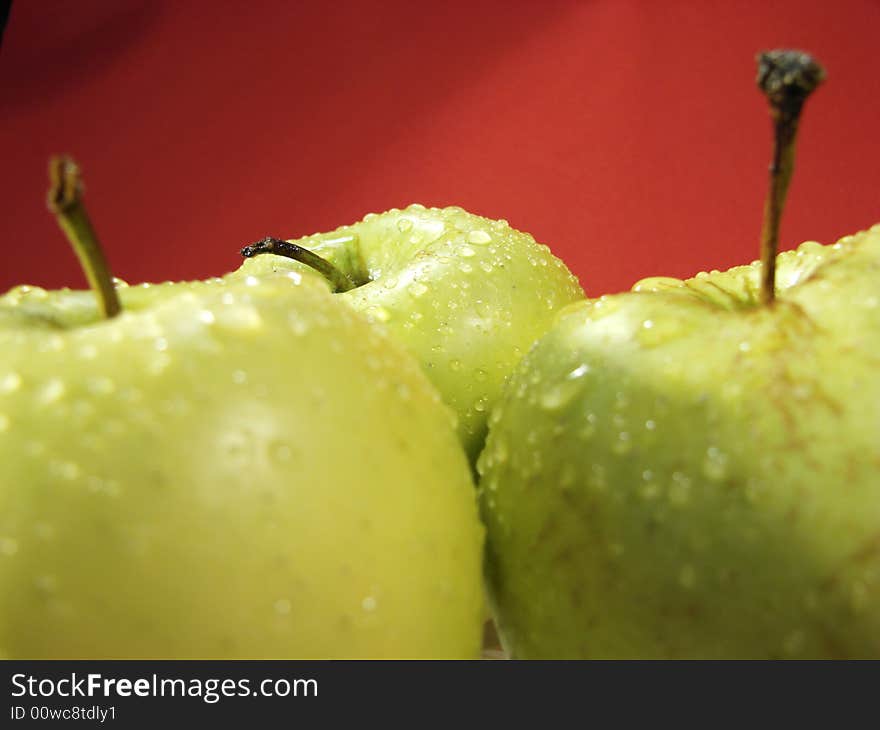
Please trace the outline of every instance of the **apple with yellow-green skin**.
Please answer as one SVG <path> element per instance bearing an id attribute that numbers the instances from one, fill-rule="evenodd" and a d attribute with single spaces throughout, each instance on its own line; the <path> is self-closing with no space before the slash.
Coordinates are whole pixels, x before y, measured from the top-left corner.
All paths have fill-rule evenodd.
<path id="1" fill-rule="evenodd" d="M 879 226 L 830 246 L 808 243 L 778 258 L 776 299 L 770 307 L 760 302 L 760 264 L 705 274 L 690 280 L 654 279 L 639 283 L 634 292 L 604 297 L 569 308 L 520 365 L 495 414 L 481 462 L 481 502 L 488 533 L 487 562 L 489 593 L 506 647 L 518 658 L 880 658 L 880 230 Z"/>
<path id="2" fill-rule="evenodd" d="M 452 416 L 411 356 L 335 297 L 315 273 L 233 277 L 208 281 L 118 288 L 123 311 L 111 319 L 101 319 L 92 293 L 19 288 L 0 298 L 0 653 L 7 658 L 154 658 L 475 657 L 479 652 L 483 611 L 481 568 L 483 529 L 479 523 L 469 466 L 456 437 Z"/>
<path id="3" fill-rule="evenodd" d="M 336 296 L 383 328 L 412 353 L 458 418 L 458 433 L 471 461 L 475 461 L 484 443 L 488 415 L 500 393 L 506 377 L 538 337 L 547 330 L 557 309 L 584 298 L 579 282 L 546 245 L 538 244 L 531 235 L 514 229 L 505 220 L 491 220 L 455 207 L 439 209 L 415 205 L 366 216 L 362 221 L 325 233 L 297 239 L 294 243 L 331 263 L 350 283 L 350 288 Z M 305 268 L 304 264 L 269 253 L 246 260 L 241 269 L 243 273 Z M 256 245 L 242 252 L 252 256 L 265 250 Z"/>

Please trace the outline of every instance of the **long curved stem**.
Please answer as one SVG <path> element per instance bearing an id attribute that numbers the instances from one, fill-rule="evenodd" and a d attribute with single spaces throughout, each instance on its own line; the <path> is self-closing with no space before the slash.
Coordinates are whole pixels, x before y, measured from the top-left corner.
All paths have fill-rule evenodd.
<path id="1" fill-rule="evenodd" d="M 353 289 L 355 285 L 347 275 L 328 261 L 314 253 L 296 244 L 276 238 L 268 237 L 241 249 L 240 253 L 243 257 L 248 258 L 263 254 L 275 254 L 296 260 L 316 270 L 328 280 L 333 287 L 335 292 L 344 292 Z"/>

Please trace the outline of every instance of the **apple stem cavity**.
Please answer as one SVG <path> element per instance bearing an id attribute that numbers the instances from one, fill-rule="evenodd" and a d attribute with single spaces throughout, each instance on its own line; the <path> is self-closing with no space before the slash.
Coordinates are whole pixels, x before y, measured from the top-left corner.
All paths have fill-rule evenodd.
<path id="1" fill-rule="evenodd" d="M 770 185 L 765 204 L 761 241 L 762 280 L 761 285 L 762 303 L 770 305 L 775 299 L 776 256 L 778 249 L 780 221 L 794 167 L 795 143 L 800 117 L 805 100 L 822 82 L 826 75 L 822 66 L 809 54 L 796 50 L 779 49 L 760 53 L 757 58 L 758 66 L 757 85 L 768 98 L 774 130 L 774 143 L 773 156 L 770 168 Z"/>
<path id="2" fill-rule="evenodd" d="M 104 318 L 112 318 L 121 312 L 121 306 L 112 275 L 82 199 L 82 182 L 79 167 L 71 158 L 64 156 L 50 158 L 49 167 L 50 187 L 47 200 L 49 209 L 55 216 L 60 227 L 72 245 L 90 286 L 95 293 L 99 310 Z"/>
<path id="3" fill-rule="evenodd" d="M 319 272 L 333 286 L 335 293 L 342 293 L 355 288 L 354 282 L 343 272 L 325 259 L 310 251 L 294 243 L 273 237 L 268 237 L 242 248 L 240 252 L 243 257 L 248 258 L 264 254 L 271 254 L 280 255 L 300 262 Z"/>

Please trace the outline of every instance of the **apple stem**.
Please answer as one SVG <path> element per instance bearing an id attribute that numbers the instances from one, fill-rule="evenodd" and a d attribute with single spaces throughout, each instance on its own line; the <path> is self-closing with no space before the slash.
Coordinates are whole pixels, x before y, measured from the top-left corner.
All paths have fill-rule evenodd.
<path id="1" fill-rule="evenodd" d="M 769 100 L 770 112 L 774 127 L 774 145 L 772 162 L 769 169 L 770 184 L 765 204 L 761 241 L 762 280 L 761 295 L 763 304 L 771 304 L 775 298 L 776 257 L 778 249 L 780 221 L 794 167 L 795 143 L 800 115 L 806 98 L 825 78 L 825 72 L 821 65 L 810 55 L 801 51 L 784 49 L 764 52 L 757 55 L 758 69 L 757 84 Z"/>
<path id="2" fill-rule="evenodd" d="M 268 237 L 241 249 L 240 253 L 243 257 L 248 258 L 264 254 L 271 254 L 280 255 L 300 262 L 316 270 L 329 281 L 337 293 L 345 292 L 355 288 L 355 284 L 346 274 L 325 259 L 310 251 L 294 243 L 273 237 Z"/>
<path id="3" fill-rule="evenodd" d="M 64 156 L 50 158 L 49 166 L 50 187 L 47 200 L 49 209 L 55 215 L 59 225 L 71 244 L 90 285 L 96 296 L 99 310 L 104 318 L 112 318 L 121 312 L 121 306 L 111 273 L 82 199 L 82 183 L 79 168 L 71 158 Z"/>

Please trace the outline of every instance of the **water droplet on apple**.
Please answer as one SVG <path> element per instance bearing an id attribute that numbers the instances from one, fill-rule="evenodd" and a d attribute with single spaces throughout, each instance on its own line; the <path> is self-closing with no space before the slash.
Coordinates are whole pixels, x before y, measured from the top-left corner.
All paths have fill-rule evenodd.
<path id="1" fill-rule="evenodd" d="M 716 447 L 712 446 L 707 451 L 703 463 L 703 472 L 704 476 L 712 481 L 721 481 L 727 475 L 728 461 L 727 455 Z"/>
<path id="2" fill-rule="evenodd" d="M 385 278 L 382 282 L 382 285 L 385 289 L 390 290 L 396 288 L 398 284 L 398 279 L 394 276 Z"/>
<path id="3" fill-rule="evenodd" d="M 409 287 L 409 292 L 415 297 L 420 297 L 424 295 L 428 290 L 428 286 L 423 283 L 419 281 L 414 281 Z"/>
<path id="4" fill-rule="evenodd" d="M 683 331 L 681 321 L 673 318 L 665 318 L 660 320 L 654 319 L 647 319 L 642 322 L 641 326 L 637 331 L 636 336 L 640 344 L 646 347 L 654 347 L 665 343 L 673 338 L 681 335 Z"/>
<path id="5" fill-rule="evenodd" d="M 401 217 L 397 222 L 397 228 L 401 233 L 405 233 L 411 229 L 413 225 L 412 220 L 405 217 Z"/>
<path id="6" fill-rule="evenodd" d="M 454 359 L 449 362 L 449 366 L 452 371 L 456 372 L 460 371 L 461 367 L 461 363 L 459 359 Z"/>
<path id="7" fill-rule="evenodd" d="M 154 376 L 157 376 L 164 372 L 170 364 L 172 358 L 166 353 L 160 353 L 150 360 L 146 368 L 147 373 Z"/>
<path id="8" fill-rule="evenodd" d="M 291 459 L 293 454 L 293 450 L 287 442 L 280 440 L 274 440 L 269 444 L 268 451 L 269 457 L 271 461 L 277 464 L 283 464 L 289 462 Z"/>
<path id="9" fill-rule="evenodd" d="M 282 615 L 287 615 L 290 613 L 292 605 L 290 600 L 281 598 L 275 601 L 273 605 L 274 610 L 277 614 Z"/>
<path id="10" fill-rule="evenodd" d="M 483 230 L 473 230 L 467 235 L 468 242 L 474 244 L 479 245 L 488 244 L 492 239 L 491 235 L 487 232 Z"/>
<path id="11" fill-rule="evenodd" d="M 291 314 L 289 318 L 289 325 L 292 332 L 295 336 L 304 336 L 309 330 L 309 324 L 299 314 Z"/>
<path id="12" fill-rule="evenodd" d="M 567 379 L 567 380 L 552 386 L 545 390 L 540 396 L 539 401 L 542 408 L 549 411 L 559 410 L 571 402 L 574 397 L 580 392 L 581 386 L 579 382 Z"/>
<path id="13" fill-rule="evenodd" d="M 577 437 L 583 441 L 588 441 L 596 434 L 596 428 L 597 418 L 596 414 L 591 412 L 587 414 L 584 425 L 577 431 Z"/>
<path id="14" fill-rule="evenodd" d="M 17 372 L 11 372 L 0 378 L 0 393 L 10 393 L 19 389 L 22 383 L 22 378 Z"/>
<path id="15" fill-rule="evenodd" d="M 367 612 L 373 612 L 377 607 L 377 601 L 375 597 L 371 596 L 367 596 L 362 600 L 361 605 L 362 609 Z"/>
<path id="16" fill-rule="evenodd" d="M 0 536 L 0 556 L 9 557 L 15 555 L 19 549 L 19 545 L 18 541 L 10 537 L 4 536 Z"/>
<path id="17" fill-rule="evenodd" d="M 375 305 L 368 308 L 366 311 L 367 316 L 372 320 L 384 323 L 389 321 L 391 317 L 391 313 L 385 308 L 381 306 Z"/>
<path id="18" fill-rule="evenodd" d="M 588 478 L 588 486 L 595 491 L 601 491 L 605 489 L 607 485 L 607 481 L 605 468 L 602 464 L 594 463 L 591 467 L 590 475 Z"/>
<path id="19" fill-rule="evenodd" d="M 466 273 L 470 273 L 473 271 L 473 267 L 469 263 L 461 262 L 458 267 L 461 272 Z"/>
<path id="20" fill-rule="evenodd" d="M 247 373 L 243 370 L 238 369 L 232 372 L 232 382 L 239 385 L 247 383 L 248 378 Z"/>
<path id="21" fill-rule="evenodd" d="M 49 463 L 49 472 L 55 477 L 70 481 L 76 480 L 80 476 L 81 472 L 79 465 L 70 461 L 58 460 L 54 460 Z"/>
<path id="22" fill-rule="evenodd" d="M 115 390 L 115 383 L 109 377 L 103 376 L 90 378 L 86 381 L 86 386 L 89 392 L 95 395 L 100 395 L 104 396 L 112 394 Z"/>
<path id="23" fill-rule="evenodd" d="M 57 581 L 54 575 L 44 574 L 34 578 L 34 585 L 38 592 L 45 596 L 54 593 L 57 588 Z"/>
<path id="24" fill-rule="evenodd" d="M 624 455 L 630 452 L 632 445 L 630 433 L 623 431 L 619 433 L 617 438 L 612 446 L 612 451 L 617 455 Z"/>
<path id="25" fill-rule="evenodd" d="M 488 400 L 484 397 L 480 397 L 475 401 L 474 406 L 474 410 L 481 413 L 485 411 L 488 405 Z"/>

